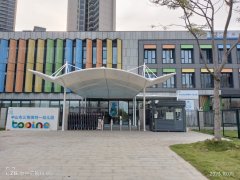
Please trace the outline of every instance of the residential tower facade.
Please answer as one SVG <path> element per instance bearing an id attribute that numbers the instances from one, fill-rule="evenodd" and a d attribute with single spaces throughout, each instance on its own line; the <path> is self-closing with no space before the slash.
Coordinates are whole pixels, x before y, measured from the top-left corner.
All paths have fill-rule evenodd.
<path id="1" fill-rule="evenodd" d="M 67 27 L 67 31 L 115 31 L 116 27 L 116 0 L 103 0 L 105 1 L 97 0 L 69 0 L 68 3 Z"/>
<path id="2" fill-rule="evenodd" d="M 1 0 L 0 3 L 0 32 L 5 32 L 9 31 L 10 32 L 15 30 L 16 15 L 17 5 L 17 0 Z"/>

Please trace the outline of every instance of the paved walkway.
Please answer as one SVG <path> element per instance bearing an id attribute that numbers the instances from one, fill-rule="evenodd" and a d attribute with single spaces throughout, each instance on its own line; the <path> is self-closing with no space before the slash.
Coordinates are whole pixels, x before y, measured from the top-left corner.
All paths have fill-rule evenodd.
<path id="1" fill-rule="evenodd" d="M 98 180 L 162 180 L 166 179 L 173 180 L 177 180 L 181 179 L 186 180 L 207 179 L 194 168 L 170 150 L 168 146 L 172 144 L 183 143 L 188 143 L 211 138 L 211 136 L 194 132 L 182 133 L 166 133 L 113 131 L 95 131 L 37 132 L 28 132 L 0 131 L 0 180 L 11 179 L 55 179 L 59 180 L 63 179 Z"/>

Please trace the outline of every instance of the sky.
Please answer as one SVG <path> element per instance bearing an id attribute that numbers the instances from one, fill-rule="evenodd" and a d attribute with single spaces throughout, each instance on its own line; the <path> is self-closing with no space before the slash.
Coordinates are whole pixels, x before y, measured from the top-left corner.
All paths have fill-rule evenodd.
<path id="1" fill-rule="evenodd" d="M 171 24 L 179 24 L 183 21 L 178 17 L 182 16 L 180 11 L 170 10 L 166 8 L 153 5 L 147 0 L 117 0 L 117 4 L 116 23 L 117 31 L 138 31 L 159 30 L 163 30 L 163 26 Z M 16 31 L 29 30 L 33 30 L 33 27 L 36 26 L 46 27 L 48 31 L 66 31 L 67 13 L 67 0 L 18 0 L 17 14 L 16 25 Z M 222 19 L 227 16 L 225 14 L 226 11 L 223 8 L 223 12 L 219 12 L 218 17 L 216 20 L 216 30 L 222 30 L 221 27 L 223 27 L 223 23 Z M 230 30 L 240 30 L 240 23 L 236 23 L 234 16 L 230 26 Z M 179 30 L 183 29 L 182 27 L 172 26 L 167 30 Z M 152 28 L 151 25 L 156 25 L 156 28 Z"/>

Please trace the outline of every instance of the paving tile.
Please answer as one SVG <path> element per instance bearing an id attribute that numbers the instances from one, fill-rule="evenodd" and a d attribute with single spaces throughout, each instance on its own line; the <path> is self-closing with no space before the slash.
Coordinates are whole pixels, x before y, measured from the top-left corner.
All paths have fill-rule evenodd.
<path id="1" fill-rule="evenodd" d="M 135 180 L 148 179 L 155 180 L 164 179 L 168 180 L 175 179 L 207 179 L 193 167 L 169 149 L 169 145 L 183 143 L 188 143 L 205 140 L 211 136 L 193 132 L 181 133 L 166 133 L 142 132 L 134 131 L 130 132 L 126 131 L 64 131 L 35 132 L 21 131 L 0 131 L 0 155 L 1 159 L 0 168 L 0 180 L 17 179 L 58 179 L 71 180 L 75 179 L 98 180 Z M 22 172 L 27 173 L 24 175 L 10 176 L 5 174 L 9 172 L 9 167 L 18 172 Z M 36 174 L 29 175 L 28 172 L 36 172 Z"/>

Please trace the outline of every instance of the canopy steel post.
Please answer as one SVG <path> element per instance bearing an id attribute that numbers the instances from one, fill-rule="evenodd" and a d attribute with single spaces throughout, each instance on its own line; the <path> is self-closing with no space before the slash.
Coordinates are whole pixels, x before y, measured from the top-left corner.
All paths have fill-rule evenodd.
<path id="1" fill-rule="evenodd" d="M 133 126 L 135 123 L 135 112 L 134 101 L 134 97 L 133 99 Z"/>
<path id="2" fill-rule="evenodd" d="M 66 130 L 65 129 L 65 125 L 66 115 L 66 88 L 64 85 L 64 97 L 63 108 L 62 123 L 62 131 Z M 67 74 L 68 70 L 68 63 L 66 60 L 65 69 L 65 74 Z"/>
<path id="3" fill-rule="evenodd" d="M 63 111 L 62 124 L 62 131 L 66 130 L 65 129 L 65 123 L 66 109 L 66 89 L 64 86 L 64 98 L 63 107 Z"/>
<path id="4" fill-rule="evenodd" d="M 145 112 L 146 108 L 145 106 L 146 102 L 145 103 L 146 100 L 145 95 L 146 89 L 144 86 L 143 95 L 143 131 L 146 131 L 146 127 L 145 124 L 146 120 L 146 116 Z M 145 79 L 145 73 L 146 67 L 145 62 L 143 68 L 143 73 Z"/>
<path id="5" fill-rule="evenodd" d="M 136 97 L 135 95 L 134 101 L 135 107 L 134 111 L 136 112 L 134 112 L 135 118 L 135 126 L 137 126 L 137 118 L 136 120 L 137 115 L 136 117 L 137 107 Z"/>

